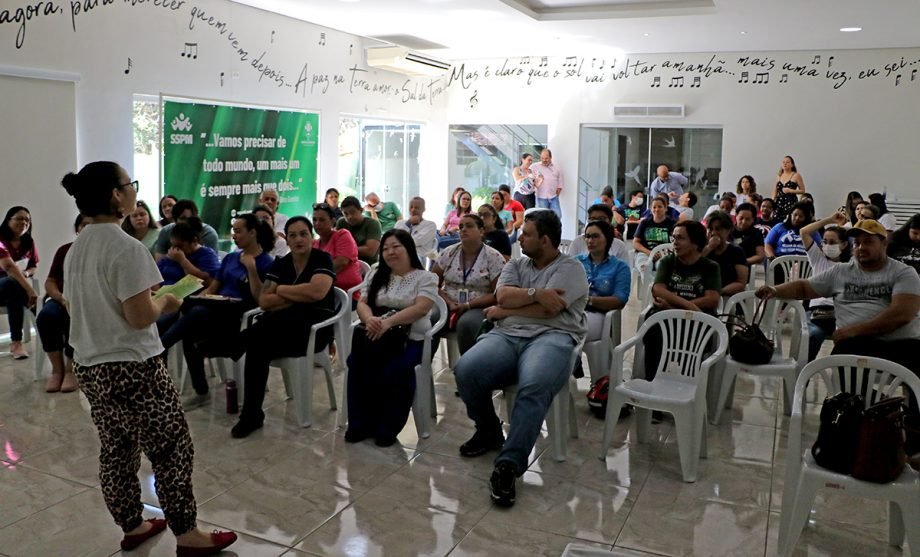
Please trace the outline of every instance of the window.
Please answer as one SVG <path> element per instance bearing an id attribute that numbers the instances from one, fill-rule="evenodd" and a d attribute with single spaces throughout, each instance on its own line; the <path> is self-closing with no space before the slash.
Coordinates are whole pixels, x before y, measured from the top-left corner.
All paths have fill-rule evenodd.
<path id="1" fill-rule="evenodd" d="M 375 192 L 385 201 L 394 201 L 405 214 L 409 199 L 419 194 L 420 189 L 418 156 L 421 139 L 421 128 L 420 124 L 353 118 L 340 119 L 338 167 L 340 179 L 339 189 L 341 198 L 352 194 L 361 200 L 366 193 Z"/>

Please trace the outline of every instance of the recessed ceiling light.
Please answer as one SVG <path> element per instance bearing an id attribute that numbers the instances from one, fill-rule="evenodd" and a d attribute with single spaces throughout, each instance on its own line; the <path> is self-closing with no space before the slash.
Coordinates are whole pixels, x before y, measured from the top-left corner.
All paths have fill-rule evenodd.
<path id="1" fill-rule="evenodd" d="M 649 35 L 649 33 L 644 33 L 643 35 L 644 37 L 648 37 Z"/>
<path id="2" fill-rule="evenodd" d="M 862 30 L 862 28 L 860 27 L 844 27 L 839 29 L 842 32 L 857 32 Z"/>
<path id="3" fill-rule="evenodd" d="M 746 33 L 746 31 L 741 31 L 740 33 L 741 35 L 745 35 Z"/>

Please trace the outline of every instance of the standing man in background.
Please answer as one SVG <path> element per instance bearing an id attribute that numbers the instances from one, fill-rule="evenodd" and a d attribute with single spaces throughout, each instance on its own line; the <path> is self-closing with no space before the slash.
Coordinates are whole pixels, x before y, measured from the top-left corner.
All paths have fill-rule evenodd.
<path id="1" fill-rule="evenodd" d="M 382 202 L 376 193 L 370 192 L 364 198 L 366 203 L 364 210 L 368 217 L 379 222 L 383 234 L 393 228 L 397 222 L 403 218 L 397 205 L 393 202 Z"/>
<path id="2" fill-rule="evenodd" d="M 561 208 L 559 200 L 559 196 L 563 188 L 563 177 L 561 169 L 552 162 L 552 152 L 548 149 L 542 149 L 540 156 L 540 162 L 531 167 L 534 173 L 538 176 L 536 194 L 536 207 L 549 209 L 556 213 L 561 221 L 562 218 Z"/>
<path id="3" fill-rule="evenodd" d="M 649 194 L 652 198 L 660 194 L 664 194 L 668 197 L 670 205 L 676 209 L 679 204 L 679 198 L 684 192 L 683 188 L 688 185 L 688 179 L 680 173 L 670 171 L 666 165 L 660 165 L 657 169 L 657 178 L 651 183 Z"/>

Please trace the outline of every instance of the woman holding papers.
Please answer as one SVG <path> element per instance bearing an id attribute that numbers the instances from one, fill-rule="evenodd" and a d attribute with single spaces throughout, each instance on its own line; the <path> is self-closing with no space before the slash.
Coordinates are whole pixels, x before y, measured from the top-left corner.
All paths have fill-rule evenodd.
<path id="1" fill-rule="evenodd" d="M 177 538 L 177 557 L 213 555 L 237 540 L 233 532 L 206 533 L 196 527 L 196 504 L 192 489 L 193 446 L 177 392 L 168 373 L 155 323 L 161 313 L 178 311 L 180 301 L 168 293 L 154 301 L 150 290 L 163 280 L 146 247 L 120 229 L 119 222 L 136 208 L 138 181 L 132 181 L 124 169 L 112 162 L 93 162 L 84 167 L 78 174 L 68 173 L 61 182 L 68 193 L 75 198 L 80 212 L 95 221 L 78 236 L 64 262 L 64 284 L 71 317 L 71 344 L 74 350 L 74 372 L 91 408 L 91 414 L 101 442 L 99 481 L 107 508 L 124 534 L 120 548 L 130 551 L 169 526 Z M 151 462 L 156 480 L 157 495 L 166 519 L 143 519 L 138 472 L 142 450 Z"/>

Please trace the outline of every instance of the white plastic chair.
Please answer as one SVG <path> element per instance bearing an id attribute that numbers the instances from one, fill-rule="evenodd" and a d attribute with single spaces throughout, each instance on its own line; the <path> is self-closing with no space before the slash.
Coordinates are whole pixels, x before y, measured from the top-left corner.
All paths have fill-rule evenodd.
<path id="1" fill-rule="evenodd" d="M 713 408 L 711 423 L 716 426 L 719 422 L 723 408 L 731 408 L 736 375 L 740 372 L 763 376 L 778 376 L 783 380 L 784 392 L 784 413 L 790 415 L 793 403 L 793 396 L 796 379 L 808 361 L 808 326 L 807 315 L 801 302 L 796 300 L 781 300 L 774 298 L 765 303 L 763 318 L 760 323 L 761 329 L 769 339 L 774 341 L 775 351 L 769 363 L 761 365 L 748 364 L 737 361 L 728 353 L 719 367 L 723 369 L 714 379 L 714 383 L 720 383 L 718 390 L 718 398 Z M 734 295 L 729 299 L 724 312 L 733 315 L 739 307 L 746 322 L 751 323 L 757 303 L 755 292 L 745 291 Z M 782 332 L 784 323 L 791 323 L 791 336 L 788 351 L 784 354 Z"/>
<path id="2" fill-rule="evenodd" d="M 806 256 L 796 255 L 789 256 L 783 256 L 772 259 L 769 264 L 766 275 L 766 285 L 771 286 L 775 286 L 775 270 L 778 266 L 782 269 L 784 280 L 778 284 L 796 280 L 809 278 L 813 272 Z"/>
<path id="3" fill-rule="evenodd" d="M 641 301 L 643 307 L 647 305 L 651 299 L 650 294 L 650 289 L 651 285 L 654 281 L 655 273 L 657 269 L 657 265 L 661 258 L 674 253 L 673 244 L 669 243 L 661 244 L 652 249 L 648 259 L 648 263 L 642 272 L 638 275 L 637 292 L 645 296 Z"/>
<path id="4" fill-rule="evenodd" d="M 636 407 L 637 432 L 640 443 L 647 441 L 651 409 L 666 411 L 674 416 L 683 478 L 685 482 L 696 482 L 699 457 L 706 457 L 706 393 L 710 368 L 724 356 L 728 343 L 728 333 L 721 321 L 704 313 L 679 310 L 666 310 L 654 314 L 645 321 L 635 336 L 620 344 L 613 352 L 610 374 L 610 385 L 602 450 L 599 458 L 605 459 L 622 406 L 628 403 Z M 661 326 L 662 353 L 654 380 L 648 381 L 639 377 L 624 381 L 623 373 L 624 355 L 630 347 L 637 346 L 633 370 L 642 369 L 644 364 L 638 347 L 649 329 Z M 714 353 L 703 359 L 713 337 L 719 338 Z"/>
<path id="5" fill-rule="evenodd" d="M 568 254 L 570 248 L 572 243 L 572 240 L 561 239 L 558 247 L 558 251 L 563 254 Z"/>
<path id="6" fill-rule="evenodd" d="M 412 408 L 414 420 L 419 438 L 429 438 L 432 425 L 437 419 L 437 409 L 434 388 L 432 361 L 434 354 L 433 338 L 446 324 L 448 317 L 446 302 L 439 296 L 434 300 L 439 312 L 439 320 L 426 332 L 423 347 L 422 362 L 415 367 L 416 383 L 416 388 Z"/>
<path id="7" fill-rule="evenodd" d="M 592 378 L 597 373 L 599 377 L 604 373 L 608 373 L 613 349 L 621 342 L 622 330 L 622 310 L 609 310 L 605 315 L 600 340 L 585 342 L 583 350 L 587 356 Z"/>
<path id="8" fill-rule="evenodd" d="M 548 439 L 552 446 L 553 456 L 557 462 L 564 462 L 567 457 L 567 437 L 578 438 L 577 421 L 575 410 L 575 396 L 578 392 L 576 381 L 572 375 L 576 363 L 584 348 L 584 336 L 581 339 L 574 347 L 568 365 L 568 377 L 566 385 L 556 394 L 545 417 L 548 431 Z M 517 384 L 507 386 L 502 390 L 505 401 L 507 418 L 509 423 L 511 422 L 514 405 L 517 392 Z"/>
<path id="9" fill-rule="evenodd" d="M 439 319 L 431 328 L 427 330 L 425 336 L 421 363 L 415 367 L 416 383 L 416 388 L 412 406 L 413 415 L 419 438 L 428 438 L 430 434 L 431 422 L 437 418 L 437 410 L 434 391 L 432 362 L 433 354 L 433 338 L 446 324 L 448 316 L 446 303 L 439 295 L 434 301 L 439 313 Z M 343 428 L 347 426 L 348 405 L 347 401 L 348 371 L 346 367 L 341 404 L 341 409 L 337 423 L 338 427 Z M 360 322 L 356 320 L 352 324 L 351 331 Z"/>
<path id="10" fill-rule="evenodd" d="M 907 465 L 899 478 L 887 485 L 861 481 L 816 465 L 809 449 L 803 451 L 802 418 L 806 389 L 810 380 L 817 374 L 823 377 L 830 396 L 842 391 L 863 394 L 867 407 L 886 396 L 898 395 L 899 388 L 904 387 L 911 391 L 914 397 L 920 395 L 920 380 L 908 369 L 886 360 L 852 355 L 837 355 L 817 359 L 806 366 L 796 381 L 786 460 L 786 469 L 779 534 L 779 555 L 791 555 L 808 519 L 818 488 L 831 487 L 837 491 L 864 498 L 889 501 L 889 545 L 901 546 L 906 536 L 913 555 L 920 546 L 920 475 Z M 844 371 L 844 385 L 840 384 L 840 370 Z M 865 379 L 867 384 L 865 391 L 862 386 Z"/>
<path id="11" fill-rule="evenodd" d="M 334 327 L 339 322 L 347 317 L 351 310 L 350 300 L 345 292 L 334 286 L 335 302 L 338 307 L 336 314 L 319 323 L 312 325 L 309 333 L 306 353 L 303 357 L 289 358 L 280 358 L 272 361 L 270 366 L 279 367 L 284 375 L 293 375 L 293 397 L 297 410 L 298 421 L 303 428 L 312 426 L 313 374 L 314 363 L 320 363 L 324 368 L 331 410 L 337 409 L 331 363 L 325 351 L 316 352 L 316 335 L 319 330 L 328 327 Z"/>

